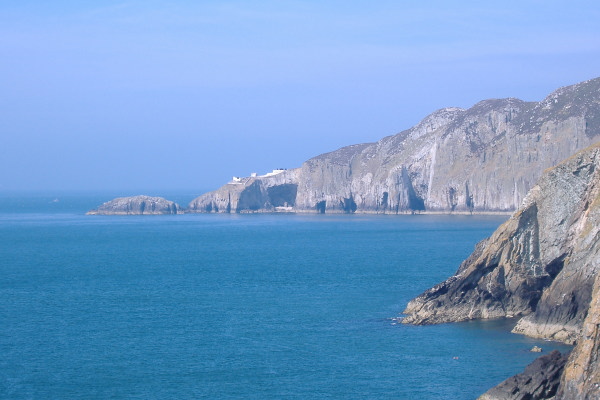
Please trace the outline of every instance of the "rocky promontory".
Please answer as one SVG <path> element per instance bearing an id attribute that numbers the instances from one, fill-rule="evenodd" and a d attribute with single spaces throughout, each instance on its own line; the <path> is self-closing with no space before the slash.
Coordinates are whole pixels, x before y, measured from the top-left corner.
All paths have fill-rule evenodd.
<path id="1" fill-rule="evenodd" d="M 463 262 L 455 275 L 410 302 L 405 311 L 404 323 L 425 324 L 485 318 L 521 317 L 514 331 L 532 336 L 573 343 L 579 335 L 591 298 L 593 282 L 599 268 L 600 192 L 600 145 L 597 144 L 577 154 L 545 173 L 525 199 L 520 209 L 489 238 L 479 243 L 471 256 Z"/>
<path id="2" fill-rule="evenodd" d="M 154 197 L 143 195 L 127 197 L 117 198 L 104 203 L 96 209 L 88 212 L 87 215 L 151 215 L 174 214 L 178 214 L 182 212 L 178 204 L 160 197 Z"/>
<path id="3" fill-rule="evenodd" d="M 503 317 L 520 318 L 512 331 L 534 337 L 556 340 L 577 345 L 572 352 L 562 375 L 557 399 L 579 399 L 596 398 L 600 392 L 600 366 L 598 362 L 600 345 L 600 281 L 597 276 L 600 269 L 600 142 L 578 153 L 546 172 L 528 194 L 517 212 L 488 238 L 478 244 L 472 255 L 462 263 L 455 275 L 425 292 L 410 302 L 406 308 L 403 323 L 426 324 Z"/>
<path id="4" fill-rule="evenodd" d="M 540 102 L 527 102 L 513 98 L 484 100 L 467 109 L 447 108 L 432 113 L 412 128 L 372 143 L 353 145 L 312 158 L 295 169 L 274 171 L 265 175 L 236 178 L 216 191 L 199 196 L 188 205 L 189 212 L 233 213 L 282 211 L 328 213 L 350 213 L 461 212 L 465 213 L 514 212 L 545 169 L 553 166 L 578 151 L 600 140 L 600 78 L 556 90 Z"/>
<path id="5" fill-rule="evenodd" d="M 217 190 L 194 199 L 188 206 L 188 212 L 197 213 L 230 213 L 292 211 L 294 207 L 297 195 L 298 170 L 285 170 L 281 169 L 262 176 L 254 176 L 243 178 L 234 178 L 231 182 Z"/>

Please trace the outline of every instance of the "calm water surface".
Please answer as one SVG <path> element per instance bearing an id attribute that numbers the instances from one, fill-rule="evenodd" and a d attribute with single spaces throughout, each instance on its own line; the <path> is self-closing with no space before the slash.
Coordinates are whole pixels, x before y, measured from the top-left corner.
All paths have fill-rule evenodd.
<path id="1" fill-rule="evenodd" d="M 470 254 L 476 242 L 489 235 L 506 217 L 479 216 L 199 215 L 128 217 L 84 216 L 84 212 L 111 198 L 106 195 L 62 196 L 4 194 L 0 200 L 0 398 L 25 399 L 125 398 L 130 399 L 206 398 L 287 399 L 473 399 L 493 385 L 518 372 L 537 356 L 527 350 L 536 344 L 546 349 L 568 350 L 566 346 L 510 334 L 510 321 L 477 322 L 420 327 L 396 324 L 395 320 L 410 299 L 455 272 L 460 262 Z"/>

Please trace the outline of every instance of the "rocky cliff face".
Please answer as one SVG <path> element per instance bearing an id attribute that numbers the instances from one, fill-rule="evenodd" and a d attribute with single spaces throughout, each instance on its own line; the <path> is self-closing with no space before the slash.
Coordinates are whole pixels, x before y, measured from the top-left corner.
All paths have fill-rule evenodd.
<path id="1" fill-rule="evenodd" d="M 276 206 L 268 190 L 287 192 L 288 205 L 293 204 L 293 211 L 334 212 L 365 212 L 392 213 L 422 211 L 459 212 L 514 211 L 545 168 L 551 167 L 570 155 L 600 139 L 600 78 L 557 90 L 539 103 L 530 103 L 515 99 L 485 100 L 468 109 L 449 108 L 436 111 L 412 128 L 374 143 L 349 146 L 308 160 L 299 168 L 285 172 L 285 176 L 258 177 L 236 185 L 227 185 L 216 191 L 201 196 L 189 204 L 194 212 L 270 211 Z M 290 185 L 279 189 L 273 189 L 280 185 Z"/>
<path id="2" fill-rule="evenodd" d="M 153 197 L 141 195 L 139 196 L 117 198 L 105 203 L 98 207 L 98 209 L 89 211 L 87 215 L 148 215 L 171 214 L 176 214 L 181 213 L 180 206 L 173 202 L 160 197 Z"/>
<path id="3" fill-rule="evenodd" d="M 489 238 L 478 244 L 473 254 L 463 262 L 455 276 L 427 291 L 409 303 L 406 309 L 405 323 L 425 324 L 473 319 L 523 316 L 513 331 L 520 333 L 572 343 L 578 338 L 591 300 L 593 281 L 600 267 L 600 144 L 596 144 L 570 158 L 544 174 L 525 199 L 520 209 Z"/>
<path id="4" fill-rule="evenodd" d="M 595 281 L 592 301 L 588 309 L 588 313 L 586 318 L 577 344 L 571 354 L 562 376 L 557 399 L 570 400 L 587 400 L 600 399 L 600 280 L 596 277 Z"/>
<path id="5" fill-rule="evenodd" d="M 298 169 L 293 170 L 287 170 L 268 177 L 251 177 L 232 182 L 211 193 L 196 198 L 188 206 L 188 212 L 199 212 L 232 213 L 290 211 L 295 205 L 298 186 Z"/>
<path id="6" fill-rule="evenodd" d="M 546 171 L 537 184 L 526 197 L 520 209 L 489 238 L 479 243 L 471 256 L 463 262 L 455 275 L 411 301 L 406 308 L 404 323 L 423 324 L 458 321 L 478 318 L 521 317 L 512 332 L 577 344 L 570 356 L 561 378 L 556 399 L 597 399 L 600 394 L 600 280 L 598 276 L 600 269 L 600 142 L 576 154 L 552 169 Z M 500 387 L 490 393 L 497 397 L 486 398 L 514 398 L 502 395 Z M 543 385 L 534 390 L 550 394 Z M 541 396 L 524 398 L 549 398 Z"/>

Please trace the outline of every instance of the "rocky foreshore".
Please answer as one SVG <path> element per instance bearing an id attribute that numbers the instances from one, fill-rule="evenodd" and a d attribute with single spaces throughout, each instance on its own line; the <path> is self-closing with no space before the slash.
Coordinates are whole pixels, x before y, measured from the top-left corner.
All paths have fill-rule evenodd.
<path id="1" fill-rule="evenodd" d="M 556 399 L 600 399 L 600 367 L 598 363 L 600 344 L 600 281 L 597 277 L 600 269 L 600 142 L 578 153 L 546 172 L 525 199 L 520 209 L 489 238 L 479 243 L 471 256 L 462 263 L 455 275 L 423 293 L 407 305 L 403 323 L 427 324 L 491 318 L 512 317 L 520 318 L 513 332 L 572 344 L 576 344 L 563 371 Z M 545 397 L 514 397 L 519 398 L 549 398 Z M 486 397 L 508 399 L 513 397 Z"/>

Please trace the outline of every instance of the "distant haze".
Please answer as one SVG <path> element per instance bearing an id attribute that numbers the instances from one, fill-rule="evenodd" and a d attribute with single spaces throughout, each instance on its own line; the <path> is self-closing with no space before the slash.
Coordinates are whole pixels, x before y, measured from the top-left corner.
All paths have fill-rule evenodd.
<path id="1" fill-rule="evenodd" d="M 245 2 L 241 1 L 117 1 L 85 2 L 25 0 L 0 4 L 0 190 L 79 190 L 155 188 L 168 189 L 213 189 L 235 176 L 297 166 L 310 157 L 354 143 L 371 142 L 408 128 L 436 109 L 449 106 L 468 107 L 486 98 L 518 97 L 527 101 L 540 100 L 556 88 L 600 76 L 600 7 L 596 1 L 443 2 L 351 1 L 308 2 L 290 1 Z"/>

